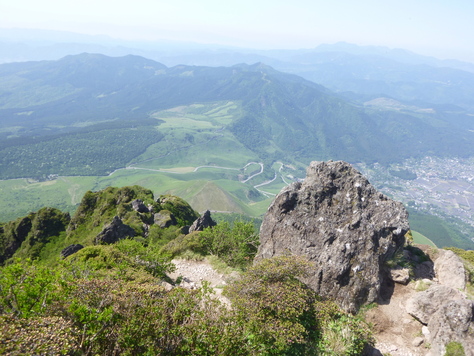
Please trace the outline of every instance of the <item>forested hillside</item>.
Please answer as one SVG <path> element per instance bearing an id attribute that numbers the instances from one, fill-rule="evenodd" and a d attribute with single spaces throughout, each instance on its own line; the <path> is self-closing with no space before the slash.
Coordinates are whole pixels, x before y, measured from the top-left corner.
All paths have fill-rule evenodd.
<path id="1" fill-rule="evenodd" d="M 151 125 L 150 113 L 183 105 L 229 100 L 241 103 L 241 112 L 222 128 L 228 130 L 260 159 L 270 163 L 288 157 L 305 164 L 312 160 L 342 159 L 351 162 L 359 161 L 388 163 L 409 157 L 430 154 L 442 156 L 470 156 L 474 150 L 469 130 L 474 128 L 473 124 L 459 117 L 447 116 L 442 113 L 418 113 L 370 110 L 355 106 L 320 86 L 295 76 L 278 72 L 267 66 L 259 64 L 217 68 L 186 66 L 167 68 L 159 63 L 134 56 L 112 58 L 99 55 L 84 54 L 51 61 L 5 64 L 0 66 L 0 79 L 2 86 L 0 97 L 1 133 L 1 178 L 27 177 L 53 174 L 76 175 L 89 163 L 83 174 L 102 174 L 125 165 L 151 145 L 161 139 L 159 121 L 155 122 L 157 133 L 140 132 L 141 127 Z M 81 126 L 88 126 L 88 132 L 102 130 L 100 142 L 92 133 L 82 137 L 70 134 L 79 130 Z M 106 165 L 99 159 L 95 159 L 95 145 L 102 147 L 111 159 Z M 89 141 L 90 156 L 84 156 L 81 140 Z M 35 152 L 36 168 L 32 169 L 28 165 L 32 157 L 28 152 Z M 121 152 L 116 159 L 107 149 Z"/>

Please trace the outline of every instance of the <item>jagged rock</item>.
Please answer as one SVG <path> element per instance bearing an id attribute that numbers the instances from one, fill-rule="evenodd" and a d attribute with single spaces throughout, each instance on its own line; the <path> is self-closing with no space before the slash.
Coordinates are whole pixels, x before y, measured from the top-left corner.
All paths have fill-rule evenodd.
<path id="1" fill-rule="evenodd" d="M 143 226 L 143 237 L 147 238 L 149 235 L 149 233 L 150 225 L 146 224 L 141 225 Z"/>
<path id="2" fill-rule="evenodd" d="M 115 216 L 112 222 L 108 225 L 98 234 L 94 240 L 95 244 L 110 244 L 115 243 L 120 240 L 129 237 L 135 236 L 135 232 L 134 229 L 127 225 L 123 224 L 122 220 L 117 216 Z"/>
<path id="3" fill-rule="evenodd" d="M 430 332 L 430 337 L 428 341 L 431 343 L 432 350 L 437 354 L 442 355 L 445 347 L 449 342 L 454 341 L 459 342 L 463 345 L 466 355 L 470 356 L 474 355 L 474 333 L 472 332 L 474 327 L 474 321 L 473 314 L 474 302 L 466 299 L 446 300 L 440 308 L 438 308 L 430 318 L 427 326 Z"/>
<path id="4" fill-rule="evenodd" d="M 390 270 L 390 278 L 391 278 L 393 282 L 405 285 L 409 282 L 410 278 L 409 271 L 407 268 L 395 268 Z"/>
<path id="5" fill-rule="evenodd" d="M 72 244 L 63 249 L 60 254 L 63 259 L 77 252 L 83 248 L 84 248 L 84 246 L 80 244 Z"/>
<path id="6" fill-rule="evenodd" d="M 450 287 L 433 283 L 426 291 L 419 292 L 412 298 L 407 301 L 405 308 L 408 313 L 425 325 L 427 325 L 432 315 L 444 305 L 447 301 L 454 300 L 461 300 L 465 298 L 462 293 Z"/>
<path id="7" fill-rule="evenodd" d="M 140 213 L 148 213 L 149 211 L 149 210 L 145 205 L 141 199 L 136 199 L 131 202 L 131 203 L 134 210 Z"/>
<path id="8" fill-rule="evenodd" d="M 177 222 L 173 214 L 167 210 L 163 210 L 153 215 L 155 216 L 154 217 L 154 224 L 155 224 L 162 228 L 166 228 L 177 224 Z"/>
<path id="9" fill-rule="evenodd" d="M 212 227 L 216 225 L 216 222 L 211 218 L 211 214 L 209 210 L 208 210 L 204 212 L 202 216 L 195 220 L 189 229 L 189 233 L 196 231 L 202 231 L 206 228 L 208 227 Z"/>
<path id="10" fill-rule="evenodd" d="M 434 271 L 439 283 L 450 287 L 459 290 L 464 290 L 466 286 L 465 270 L 463 263 L 459 257 L 452 251 L 448 250 L 439 250 L 438 255 L 434 262 Z"/>
<path id="11" fill-rule="evenodd" d="M 315 263 L 315 270 L 305 282 L 321 296 L 332 298 L 346 311 L 355 312 L 362 304 L 376 301 L 379 295 L 381 284 L 384 278 L 383 271 L 384 262 L 392 257 L 397 250 L 403 246 L 404 236 L 409 229 L 408 215 L 403 205 L 390 199 L 375 189 L 360 173 L 346 162 L 312 162 L 307 170 L 307 177 L 303 183 L 294 183 L 281 191 L 270 206 L 264 218 L 260 232 L 260 246 L 255 260 L 289 253 L 306 256 Z"/>

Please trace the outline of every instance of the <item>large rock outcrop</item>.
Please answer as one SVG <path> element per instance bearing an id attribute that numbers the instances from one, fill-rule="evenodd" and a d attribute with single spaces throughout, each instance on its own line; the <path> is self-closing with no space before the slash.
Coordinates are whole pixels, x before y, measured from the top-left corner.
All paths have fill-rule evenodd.
<path id="1" fill-rule="evenodd" d="M 470 300 L 464 291 L 466 286 L 466 272 L 462 260 L 451 251 L 439 249 L 431 256 L 434 260 L 434 277 L 426 290 L 418 292 L 405 301 L 405 310 L 423 325 L 426 342 L 430 344 L 430 351 L 427 356 L 444 355 L 447 343 L 452 342 L 457 342 L 463 345 L 466 356 L 474 356 L 474 302 Z"/>
<path id="2" fill-rule="evenodd" d="M 104 227 L 104 229 L 96 236 L 94 241 L 96 245 L 100 244 L 103 245 L 115 243 L 122 239 L 129 237 L 135 237 L 135 230 L 131 227 L 123 223 L 121 219 L 117 216 L 115 216 L 110 224 Z"/>
<path id="3" fill-rule="evenodd" d="M 171 226 L 173 226 L 177 224 L 176 219 L 174 216 L 170 211 L 166 210 L 162 210 L 154 215 L 154 224 L 160 227 L 161 228 L 167 228 Z"/>
<path id="4" fill-rule="evenodd" d="M 448 286 L 457 290 L 464 291 L 466 287 L 466 282 L 465 269 L 463 263 L 459 257 L 452 251 L 446 250 L 439 250 L 438 255 L 434 262 L 434 271 L 439 283 Z"/>
<path id="5" fill-rule="evenodd" d="M 384 276 L 384 262 L 392 257 L 397 250 L 403 246 L 404 236 L 409 229 L 408 215 L 403 205 L 390 199 L 378 191 L 355 169 L 346 162 L 328 162 L 312 162 L 307 170 L 307 176 L 303 183 L 294 183 L 281 191 L 269 208 L 264 218 L 260 232 L 260 246 L 255 260 L 289 253 L 306 256 L 315 263 L 315 270 L 305 282 L 322 296 L 332 298 L 346 311 L 355 312 L 362 304 L 377 301 Z"/>
<path id="6" fill-rule="evenodd" d="M 136 199 L 131 202 L 131 203 L 134 210 L 140 213 L 148 213 L 150 210 L 148 208 L 141 199 Z"/>
<path id="7" fill-rule="evenodd" d="M 206 228 L 215 226 L 216 222 L 211 218 L 211 214 L 209 210 L 206 210 L 201 217 L 200 217 L 193 222 L 189 229 L 189 233 L 196 231 L 202 231 Z"/>

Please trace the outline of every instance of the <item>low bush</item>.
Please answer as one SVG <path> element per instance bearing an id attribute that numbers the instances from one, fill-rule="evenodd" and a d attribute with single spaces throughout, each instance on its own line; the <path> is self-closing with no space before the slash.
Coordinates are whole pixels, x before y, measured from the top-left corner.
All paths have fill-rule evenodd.
<path id="1" fill-rule="evenodd" d="M 463 345 L 461 343 L 452 341 L 453 342 L 449 342 L 446 346 L 446 351 L 445 356 L 465 356 L 465 353 Z"/>
<path id="2" fill-rule="evenodd" d="M 55 272 L 28 261 L 14 263 L 0 270 L 0 353 L 11 354 L 125 355 L 235 355 L 239 356 L 274 355 L 360 355 L 364 347 L 370 340 L 370 334 L 365 324 L 355 317 L 344 313 L 331 302 L 320 300 L 315 293 L 298 279 L 305 276 L 312 265 L 301 257 L 285 256 L 262 260 L 243 273 L 240 279 L 228 285 L 224 291 L 233 304 L 231 309 L 216 297 L 205 282 L 200 289 L 192 290 L 177 287 L 166 291 L 148 271 L 149 280 L 141 280 L 120 277 L 117 263 L 126 263 L 128 272 L 134 268 L 134 258 L 152 259 L 153 253 L 137 241 L 123 240 L 116 246 L 96 246 L 83 249 L 76 254 L 76 262 L 68 258 Z M 101 268 L 101 273 L 73 273 L 73 266 Z"/>

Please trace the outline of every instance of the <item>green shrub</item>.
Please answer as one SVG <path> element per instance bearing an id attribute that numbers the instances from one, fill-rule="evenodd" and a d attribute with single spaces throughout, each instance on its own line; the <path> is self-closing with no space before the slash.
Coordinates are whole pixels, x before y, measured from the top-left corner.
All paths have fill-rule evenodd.
<path id="1" fill-rule="evenodd" d="M 180 198 L 176 196 L 168 195 L 161 195 L 158 201 L 159 206 L 158 210 L 167 210 L 171 212 L 174 216 L 179 226 L 191 225 L 200 215 L 195 211 L 192 208 L 187 202 Z"/>
<path id="2" fill-rule="evenodd" d="M 257 251 L 259 243 L 259 237 L 255 232 L 254 227 L 252 222 L 247 223 L 236 221 L 231 228 L 228 222 L 221 223 L 211 228 L 206 229 L 200 233 L 200 241 L 203 249 L 206 254 L 216 255 L 224 261 L 230 266 L 235 267 L 245 267 L 251 263 Z"/>
<path id="3" fill-rule="evenodd" d="M 80 332 L 73 327 L 72 323 L 62 317 L 34 317 L 26 319 L 9 316 L 0 316 L 0 333 L 1 337 L 0 346 L 0 355 L 75 355 L 74 350 L 77 349 L 76 336 Z"/>
<path id="4" fill-rule="evenodd" d="M 12 314 L 19 317 L 28 317 L 38 315 L 42 315 L 47 307 L 58 297 L 60 286 L 58 282 L 59 277 L 58 273 L 48 268 L 41 266 L 36 266 L 29 260 L 22 262 L 16 260 L 15 262 L 2 268 L 0 272 L 0 314 Z"/>
<path id="5" fill-rule="evenodd" d="M 305 354 L 313 347 L 311 341 L 315 339 L 316 325 L 316 317 L 314 308 L 315 294 L 296 278 L 306 276 L 312 265 L 302 258 L 293 256 L 283 256 L 264 260 L 251 267 L 243 274 L 241 279 L 226 287 L 225 294 L 229 297 L 236 312 L 238 322 L 243 324 L 247 335 L 247 342 L 255 353 L 259 354 L 290 355 Z"/>
<path id="6" fill-rule="evenodd" d="M 338 311 L 328 317 L 319 319 L 321 329 L 320 334 L 319 347 L 322 355 L 330 355 L 337 356 L 341 355 L 354 356 L 362 355 L 367 345 L 373 342 L 372 336 L 369 326 L 361 319 L 350 314 L 343 313 Z"/>
<path id="7" fill-rule="evenodd" d="M 201 238 L 201 232 L 196 232 L 191 233 L 187 235 L 181 235 L 174 239 L 170 241 L 164 246 L 162 248 L 160 252 L 169 254 L 174 257 L 178 256 L 182 256 L 186 251 L 190 251 L 197 254 L 205 256 L 208 250 L 205 247 Z"/>
<path id="8" fill-rule="evenodd" d="M 161 278 L 165 277 L 166 273 L 174 271 L 174 265 L 171 263 L 169 258 L 158 252 L 158 251 L 155 247 L 150 245 L 146 247 L 141 243 L 135 240 L 125 239 L 118 242 L 114 247 L 133 260 L 136 263 L 144 268 L 148 272 L 154 276 Z"/>
<path id="9" fill-rule="evenodd" d="M 228 308 L 212 295 L 213 291 L 205 283 L 201 289 L 190 290 L 177 287 L 169 291 L 160 286 L 155 279 L 139 280 L 119 277 L 122 262 L 126 264 L 124 268 L 128 273 L 144 266 L 134 265 L 136 259 L 152 259 L 155 252 L 137 241 L 125 239 L 116 245 L 87 247 L 65 259 L 57 272 L 36 266 L 30 261 L 23 263 L 17 262 L 3 268 L 0 272 L 0 326 L 2 337 L 0 352 L 8 354 L 133 355 L 300 355 L 357 355 L 369 339 L 364 325 L 356 318 L 342 312 L 332 303 L 318 300 L 314 292 L 297 279 L 306 275 L 312 265 L 301 257 L 285 256 L 261 261 L 243 274 L 241 279 L 228 285 L 225 292 L 232 301 L 232 308 Z M 100 268 L 103 273 L 71 274 L 73 267 L 78 265 L 86 268 Z"/>
<path id="10" fill-rule="evenodd" d="M 458 342 L 450 341 L 446 346 L 446 351 L 445 356 L 465 356 L 465 353 L 464 348 L 462 344 Z"/>
<path id="11" fill-rule="evenodd" d="M 323 301 L 310 289 L 298 279 L 307 276 L 313 265 L 302 257 L 298 256 L 281 256 L 260 261 L 242 274 L 242 278 L 226 287 L 225 294 L 230 298 L 238 320 L 244 327 L 251 350 L 257 354 L 272 355 L 345 355 L 353 356 L 361 355 L 367 345 L 373 342 L 369 327 L 363 320 L 342 311 L 332 301 Z"/>
<path id="12" fill-rule="evenodd" d="M 69 213 L 64 213 L 54 208 L 45 207 L 34 213 L 29 213 L 26 217 L 15 220 L 2 225 L 0 229 L 0 264 L 12 257 L 28 258 L 35 259 L 39 257 L 46 244 L 57 241 L 59 236 L 63 236 L 69 223 L 70 219 Z"/>

